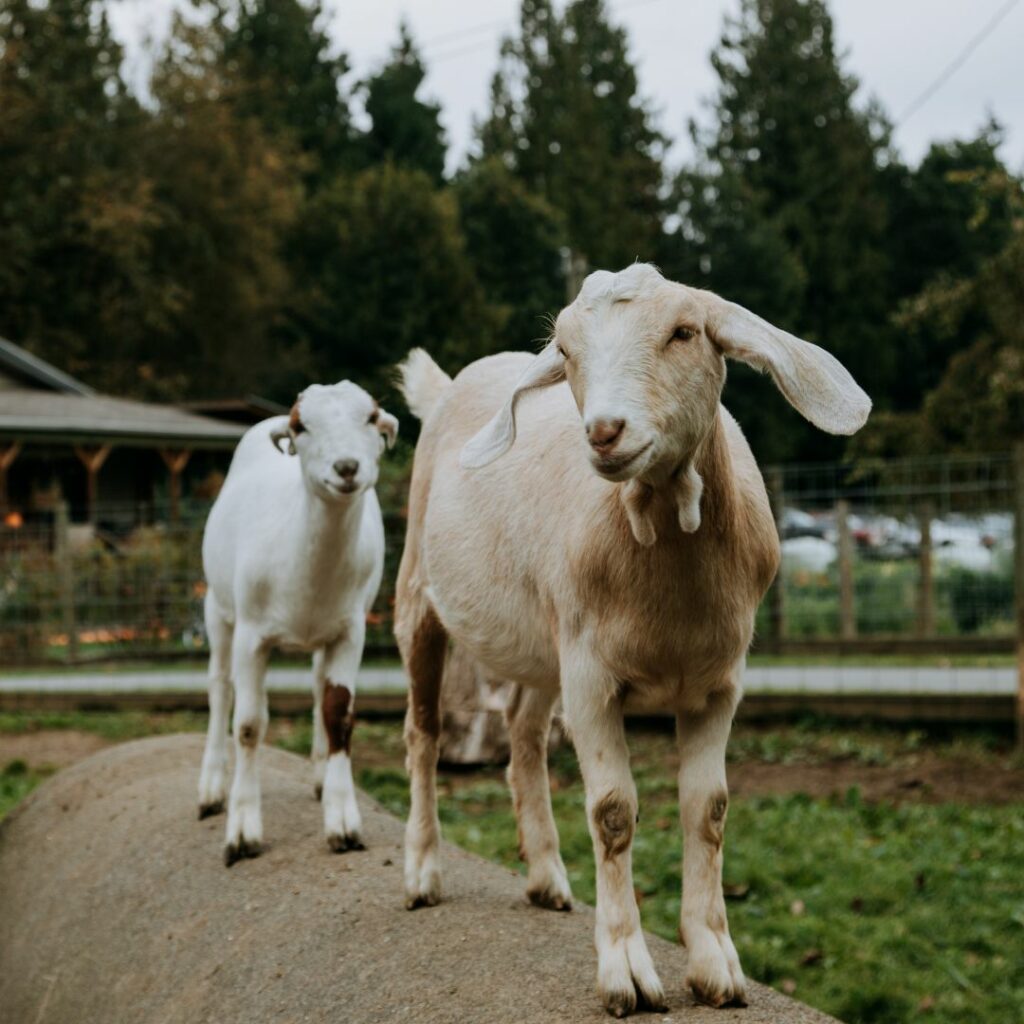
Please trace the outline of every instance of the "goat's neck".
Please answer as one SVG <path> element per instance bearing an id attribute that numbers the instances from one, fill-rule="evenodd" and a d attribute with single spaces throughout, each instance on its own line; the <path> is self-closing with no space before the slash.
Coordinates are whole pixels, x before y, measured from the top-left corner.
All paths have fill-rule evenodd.
<path id="1" fill-rule="evenodd" d="M 695 533 L 703 521 L 702 507 L 712 510 L 717 517 L 729 513 L 727 506 L 731 507 L 731 464 L 720 415 L 716 415 L 710 430 L 694 449 L 673 468 L 650 480 L 632 480 L 621 485 L 619 492 L 621 503 L 635 539 L 643 546 L 651 546 L 657 539 L 657 520 L 665 521 L 658 508 L 668 502 L 674 506 L 679 530 L 685 533 Z"/>
<path id="2" fill-rule="evenodd" d="M 321 571 L 328 572 L 351 561 L 347 556 L 357 547 L 365 500 L 365 492 L 354 494 L 346 501 L 329 502 L 316 495 L 307 487 L 303 487 L 302 510 L 296 517 L 296 527 L 293 536 L 299 546 L 296 554 L 299 564 L 306 564 L 308 570 L 314 575 Z"/>

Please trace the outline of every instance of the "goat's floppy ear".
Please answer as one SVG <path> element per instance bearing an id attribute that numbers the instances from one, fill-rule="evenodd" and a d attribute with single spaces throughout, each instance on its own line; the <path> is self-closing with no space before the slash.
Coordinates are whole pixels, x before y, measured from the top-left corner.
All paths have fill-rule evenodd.
<path id="1" fill-rule="evenodd" d="M 715 297 L 712 314 L 708 317 L 707 332 L 728 358 L 736 359 L 770 374 L 787 401 L 820 430 L 833 434 L 852 435 L 865 424 L 872 405 L 871 400 L 841 363 L 827 351 L 777 328 L 739 305 Z"/>
<path id="2" fill-rule="evenodd" d="M 460 464 L 463 468 L 472 469 L 484 467 L 506 453 L 514 443 L 516 435 L 516 407 L 520 398 L 528 391 L 553 385 L 565 380 L 564 359 L 554 342 L 550 342 L 536 357 L 517 382 L 507 401 L 488 423 L 463 446 L 460 456 Z"/>
<path id="3" fill-rule="evenodd" d="M 279 452 L 293 456 L 297 454 L 294 440 L 296 435 L 305 429 L 301 421 L 299 410 L 299 400 L 295 401 L 290 411 L 287 426 L 273 430 L 269 436 L 272 443 Z M 280 443 L 287 440 L 288 446 L 286 450 L 280 448 Z"/>
<path id="4" fill-rule="evenodd" d="M 382 409 L 379 409 L 376 423 L 378 430 L 383 437 L 385 441 L 387 449 L 391 449 L 396 442 L 399 426 L 397 418 Z"/>

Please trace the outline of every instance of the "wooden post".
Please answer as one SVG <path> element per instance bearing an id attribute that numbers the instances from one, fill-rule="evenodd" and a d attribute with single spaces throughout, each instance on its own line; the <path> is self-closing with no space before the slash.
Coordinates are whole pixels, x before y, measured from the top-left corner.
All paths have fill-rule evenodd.
<path id="1" fill-rule="evenodd" d="M 849 524 L 850 507 L 848 500 L 842 499 L 837 503 L 838 560 L 840 615 L 840 635 L 843 640 L 855 639 L 857 633 L 854 596 L 853 563 L 853 542 Z"/>
<path id="2" fill-rule="evenodd" d="M 63 629 L 67 637 L 65 660 L 69 663 L 73 663 L 77 660 L 78 646 L 77 627 L 75 619 L 74 583 L 72 556 L 69 541 L 69 518 L 67 502 L 62 499 L 57 506 L 55 513 L 54 528 L 54 552 L 58 575 L 59 590 L 61 598 L 62 618 Z"/>
<path id="3" fill-rule="evenodd" d="M 935 512 L 929 502 L 921 506 L 919 513 L 920 534 L 919 561 L 920 574 L 918 600 L 917 633 L 920 638 L 932 637 L 935 632 L 934 585 L 931 531 L 931 522 Z"/>
<path id="4" fill-rule="evenodd" d="M 75 453 L 87 471 L 87 517 L 89 522 L 95 525 L 98 494 L 98 474 L 110 453 L 112 449 L 112 445 L 106 444 L 91 448 L 79 445 L 74 446 Z"/>
<path id="5" fill-rule="evenodd" d="M 1014 449 L 1014 569 L 1016 607 L 1016 640 L 1018 679 L 1016 716 L 1017 724 L 1017 746 L 1019 752 L 1024 753 L 1024 442 L 1018 442 Z"/>
<path id="6" fill-rule="evenodd" d="M 781 653 L 781 647 L 787 634 L 783 569 L 782 565 L 768 593 L 770 629 L 777 653 Z M 768 483 L 770 499 L 777 530 L 781 541 L 783 512 L 784 508 L 784 481 L 782 467 L 773 467 L 768 474 Z"/>
<path id="7" fill-rule="evenodd" d="M 181 475 L 188 462 L 191 455 L 191 450 L 187 449 L 175 451 L 161 448 L 160 454 L 170 474 L 169 484 L 170 514 L 171 522 L 179 521 L 181 486 Z"/>
<path id="8" fill-rule="evenodd" d="M 21 442 L 14 441 L 0 452 L 0 515 L 6 514 L 8 510 L 8 470 L 20 452 L 22 447 Z"/>

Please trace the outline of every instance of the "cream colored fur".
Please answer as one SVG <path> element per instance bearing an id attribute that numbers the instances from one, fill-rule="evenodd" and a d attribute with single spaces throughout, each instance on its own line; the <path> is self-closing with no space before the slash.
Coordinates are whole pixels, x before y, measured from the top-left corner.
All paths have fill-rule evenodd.
<path id="1" fill-rule="evenodd" d="M 630 849 L 638 809 L 622 722 L 625 705 L 675 712 L 679 724 L 680 810 L 685 836 L 685 873 L 680 932 L 689 950 L 688 982 L 697 997 L 715 1006 L 744 1000 L 744 978 L 728 930 L 721 888 L 721 857 L 726 805 L 724 752 L 757 608 L 779 565 L 778 539 L 762 479 L 740 428 L 719 402 L 727 355 L 767 368 L 791 402 L 820 427 L 847 431 L 862 423 L 871 403 L 834 358 L 713 295 L 665 281 L 653 268 L 637 265 L 617 274 L 591 274 L 576 301 L 560 314 L 552 341 L 539 356 L 504 354 L 477 361 L 450 381 L 417 350 L 404 366 L 403 385 L 414 406 L 429 412 L 416 452 L 410 496 L 408 533 L 396 593 L 397 634 L 412 685 L 406 731 L 412 790 L 406 854 L 407 906 L 431 905 L 441 897 L 436 806 L 437 704 L 446 638 L 456 639 L 493 674 L 537 691 L 533 732 L 522 721 L 513 740 L 512 781 L 531 898 L 544 906 L 567 907 L 570 888 L 560 859 L 542 757 L 552 704 L 560 693 L 584 778 L 597 870 L 598 987 L 607 1009 L 617 1015 L 664 1004 L 663 990 L 645 945 L 631 883 Z M 625 425 L 613 451 L 587 444 L 590 425 L 615 418 Z"/>

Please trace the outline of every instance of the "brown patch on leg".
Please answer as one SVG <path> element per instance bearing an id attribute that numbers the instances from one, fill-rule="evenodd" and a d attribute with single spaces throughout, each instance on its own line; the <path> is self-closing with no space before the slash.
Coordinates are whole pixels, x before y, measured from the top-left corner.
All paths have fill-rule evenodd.
<path id="1" fill-rule="evenodd" d="M 322 703 L 322 716 L 328 740 L 329 756 L 339 752 L 350 753 L 351 737 L 354 725 L 354 715 L 351 711 L 352 694 L 347 686 L 327 680 Z"/>
<path id="2" fill-rule="evenodd" d="M 635 811 L 630 802 L 620 794 L 613 792 L 605 795 L 594 806 L 592 815 L 605 851 L 605 859 L 609 860 L 627 850 L 633 838 Z"/>
<path id="3" fill-rule="evenodd" d="M 259 724 L 251 721 L 240 722 L 238 733 L 238 740 L 241 745 L 247 747 L 257 747 L 259 740 Z"/>
<path id="4" fill-rule="evenodd" d="M 440 691 L 447 645 L 447 636 L 436 614 L 429 608 L 415 629 L 407 658 L 407 668 L 411 683 L 409 698 L 413 722 L 417 728 L 434 739 L 439 738 L 441 729 L 440 712 Z"/>
<path id="5" fill-rule="evenodd" d="M 701 835 L 704 841 L 718 849 L 723 845 L 725 822 L 728 805 L 728 796 L 726 790 L 720 790 L 713 794 L 708 801 L 701 827 Z"/>

